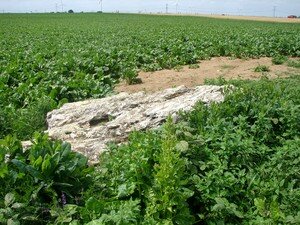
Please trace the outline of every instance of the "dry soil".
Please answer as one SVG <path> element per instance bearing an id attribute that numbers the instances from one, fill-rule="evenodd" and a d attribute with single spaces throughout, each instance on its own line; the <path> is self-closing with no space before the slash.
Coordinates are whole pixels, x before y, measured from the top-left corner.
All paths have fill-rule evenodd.
<path id="1" fill-rule="evenodd" d="M 220 57 L 202 61 L 197 64 L 200 68 L 190 68 L 190 66 L 185 66 L 171 70 L 164 70 L 153 72 L 140 72 L 138 77 L 142 80 L 142 84 L 128 85 L 124 82 L 121 82 L 116 88 L 116 92 L 126 92 L 131 93 L 140 91 L 153 92 L 182 85 L 189 87 L 191 87 L 204 84 L 205 79 L 223 77 L 227 79 L 239 78 L 244 79 L 258 79 L 262 76 L 267 76 L 271 78 L 286 76 L 292 74 L 300 74 L 300 69 L 289 67 L 286 64 L 282 65 L 272 65 L 271 58 L 249 59 L 246 60 L 242 59 L 233 59 L 225 57 Z M 260 65 L 265 65 L 270 68 L 270 72 L 254 72 L 255 67 Z"/>
<path id="2" fill-rule="evenodd" d="M 276 17 L 272 17 L 254 16 L 242 16 L 228 15 L 210 14 L 151 14 L 154 15 L 166 15 L 185 16 L 195 16 L 206 17 L 223 19 L 227 19 L 246 20 L 261 21 L 270 22 L 289 23 L 300 23 L 300 18 L 290 18 Z"/>

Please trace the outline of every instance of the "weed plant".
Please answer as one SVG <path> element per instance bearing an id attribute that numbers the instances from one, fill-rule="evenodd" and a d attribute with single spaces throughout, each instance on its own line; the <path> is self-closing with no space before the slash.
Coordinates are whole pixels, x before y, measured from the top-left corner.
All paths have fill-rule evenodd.
<path id="1" fill-rule="evenodd" d="M 264 65 L 260 65 L 256 67 L 255 66 L 254 72 L 269 72 L 270 70 L 270 68 L 268 66 Z"/>
<path id="2" fill-rule="evenodd" d="M 288 66 L 296 68 L 300 68 L 300 60 L 299 59 L 297 60 L 289 60 L 288 62 Z"/>
<path id="3" fill-rule="evenodd" d="M 287 60 L 288 62 L 288 58 L 286 56 L 278 55 L 279 56 L 274 56 L 272 59 L 272 63 L 275 65 L 281 65 L 284 64 Z"/>

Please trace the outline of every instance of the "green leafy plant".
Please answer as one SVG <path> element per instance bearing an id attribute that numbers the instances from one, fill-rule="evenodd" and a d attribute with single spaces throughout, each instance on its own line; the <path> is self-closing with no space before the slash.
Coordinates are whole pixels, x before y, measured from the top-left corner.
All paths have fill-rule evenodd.
<path id="1" fill-rule="evenodd" d="M 0 157 L 1 161 L 0 178 L 1 182 L 0 195 L 3 196 L 7 193 L 14 193 L 8 195 L 14 197 L 13 200 L 27 207 L 22 207 L 22 213 L 28 216 L 22 217 L 22 223 L 33 221 L 37 223 L 43 222 L 43 217 L 50 218 L 50 207 L 61 207 L 67 204 L 81 204 L 81 199 L 82 191 L 86 190 L 92 181 L 90 174 L 94 167 L 87 167 L 87 158 L 78 153 L 72 152 L 69 144 L 57 141 L 53 142 L 49 141 L 47 136 L 36 133 L 33 141 L 33 145 L 27 150 L 23 151 L 21 144 L 15 137 L 9 136 L 0 141 Z"/>
<path id="2" fill-rule="evenodd" d="M 191 151 L 187 153 L 192 164 L 190 173 L 194 174 L 192 178 L 196 188 L 194 198 L 192 202 L 193 207 L 203 209 L 197 211 L 200 220 L 213 223 L 228 223 L 241 224 L 245 223 L 264 224 L 270 224 L 286 223 L 288 217 L 296 218 L 298 208 L 292 202 L 290 194 L 298 197 L 298 191 L 288 194 L 284 191 L 290 185 L 294 187 L 293 177 L 295 173 L 295 168 L 299 168 L 298 161 L 287 165 L 282 154 L 295 154 L 294 148 L 299 140 L 299 128 L 295 127 L 300 110 L 296 107 L 298 100 L 293 103 L 289 100 L 297 97 L 298 93 L 299 76 L 291 79 L 280 79 L 273 81 L 264 78 L 258 82 L 253 81 L 242 84 L 240 89 L 228 95 L 223 103 L 216 105 L 206 106 L 200 103 L 187 118 L 192 129 L 192 135 L 189 135 Z M 248 209 L 253 208 L 253 204 L 260 205 L 262 209 L 260 215 Z M 266 197 L 264 206 L 258 202 L 253 202 L 254 198 Z M 287 176 L 283 175 L 288 171 L 292 172 Z M 281 146 L 285 146 L 283 150 Z"/>
<path id="3" fill-rule="evenodd" d="M 289 60 L 287 64 L 289 67 L 300 68 L 300 60 Z"/>
<path id="4" fill-rule="evenodd" d="M 189 69 L 195 69 L 200 68 L 200 65 L 198 64 L 190 64 L 189 67 Z"/>
<path id="5" fill-rule="evenodd" d="M 4 208 L 0 208 L 0 220 L 1 224 L 20 224 L 20 220 L 22 219 L 22 212 L 24 212 L 24 208 L 27 206 L 24 204 L 15 202 L 15 197 L 13 193 L 7 193 L 4 198 Z"/>
<path id="6" fill-rule="evenodd" d="M 183 70 L 183 66 L 182 65 L 178 65 L 174 67 L 174 70 L 177 72 L 179 72 Z"/>
<path id="7" fill-rule="evenodd" d="M 270 70 L 270 68 L 268 66 L 264 65 L 260 65 L 256 67 L 255 66 L 254 72 L 269 72 Z"/>
<path id="8" fill-rule="evenodd" d="M 272 59 L 272 63 L 275 65 L 280 65 L 285 63 L 288 59 L 286 56 L 280 55 L 276 55 L 278 56 L 274 56 Z"/>
<path id="9" fill-rule="evenodd" d="M 193 192 L 184 186 L 188 183 L 188 177 L 186 173 L 185 168 L 187 161 L 183 158 L 180 157 L 181 153 L 188 151 L 188 143 L 184 141 L 177 143 L 175 132 L 175 127 L 172 123 L 172 119 L 169 117 L 164 127 L 161 149 L 161 153 L 158 156 L 158 161 L 156 165 L 154 165 L 155 172 L 154 173 L 154 183 L 148 194 L 148 201 L 146 204 L 146 214 L 145 216 L 146 224 L 155 224 L 159 223 L 166 224 L 193 224 L 194 220 L 193 216 L 190 214 L 187 202 L 187 199 L 193 195 Z"/>
<path id="10" fill-rule="evenodd" d="M 142 81 L 139 77 L 138 79 L 138 74 L 136 70 L 134 69 L 129 68 L 125 70 L 122 76 L 122 77 L 126 82 L 126 83 L 130 85 L 135 84 L 142 83 Z"/>

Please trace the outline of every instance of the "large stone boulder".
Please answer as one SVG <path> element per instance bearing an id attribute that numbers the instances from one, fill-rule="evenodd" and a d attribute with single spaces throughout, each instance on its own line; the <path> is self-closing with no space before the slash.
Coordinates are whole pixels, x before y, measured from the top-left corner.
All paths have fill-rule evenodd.
<path id="1" fill-rule="evenodd" d="M 118 143 L 125 142 L 130 132 L 136 130 L 143 130 L 155 128 L 162 124 L 169 115 L 176 117 L 177 112 L 191 110 L 195 104 L 199 101 L 206 103 L 223 101 L 223 91 L 224 87 L 216 86 L 200 86 L 193 88 L 188 88 L 182 86 L 150 94 L 142 92 L 132 94 L 122 93 L 109 97 L 65 104 L 60 108 L 51 112 L 47 116 L 48 128 L 47 132 L 52 139 L 60 139 L 71 143 L 73 150 L 80 152 L 89 157 L 91 162 L 97 162 L 98 155 L 102 152 L 106 150 L 106 144 L 110 142 L 114 142 Z"/>

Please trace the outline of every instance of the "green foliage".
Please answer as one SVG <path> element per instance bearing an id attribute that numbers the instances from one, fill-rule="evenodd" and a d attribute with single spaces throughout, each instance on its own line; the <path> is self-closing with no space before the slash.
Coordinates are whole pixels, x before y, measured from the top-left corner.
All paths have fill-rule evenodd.
<path id="1" fill-rule="evenodd" d="M 138 74 L 136 70 L 134 69 L 129 69 L 131 68 L 127 69 L 126 69 L 122 75 L 122 79 L 124 79 L 125 80 L 127 84 L 131 85 L 133 84 L 137 84 L 142 82 L 140 78 L 138 78 Z"/>
<path id="2" fill-rule="evenodd" d="M 289 60 L 288 62 L 288 66 L 296 68 L 300 68 L 300 60 L 299 59 L 297 60 Z"/>
<path id="3" fill-rule="evenodd" d="M 88 224 L 193 224 L 194 219 L 189 210 L 187 199 L 191 197 L 194 193 L 188 188 L 189 178 L 189 174 L 186 173 L 186 168 L 187 160 L 180 156 L 189 149 L 187 142 L 177 140 L 175 132 L 175 127 L 170 118 L 162 129 L 156 132 L 139 133 L 135 132 L 131 134 L 128 145 L 124 145 L 120 147 L 111 146 L 110 151 L 103 154 L 94 176 L 96 179 L 94 184 L 86 194 L 87 203 L 81 212 L 84 223 L 92 221 Z"/>
<path id="4" fill-rule="evenodd" d="M 190 64 L 189 67 L 189 69 L 195 69 L 200 68 L 200 65 L 198 64 Z"/>
<path id="5" fill-rule="evenodd" d="M 87 214 L 93 218 L 86 216 L 87 221 L 94 219 L 99 222 L 103 220 L 102 215 L 116 215 L 116 221 L 123 204 L 129 201 L 137 201 L 137 205 L 126 215 L 131 215 L 131 224 L 192 224 L 196 221 L 201 224 L 291 224 L 299 222 L 299 201 L 300 187 L 297 179 L 300 166 L 298 146 L 300 129 L 298 119 L 300 115 L 299 100 L 299 77 L 294 77 L 287 79 L 269 80 L 265 78 L 259 81 L 240 81 L 230 82 L 237 84 L 237 89 L 228 93 L 224 103 L 205 105 L 200 102 L 192 112 L 182 115 L 182 121 L 175 126 L 169 119 L 161 130 L 144 133 L 132 133 L 128 145 L 118 147 L 112 146 L 111 151 L 102 156 L 102 160 L 96 172 L 99 179 L 87 195 L 91 193 L 99 193 L 95 199 L 90 199 L 89 213 L 83 211 L 82 216 Z"/>
<path id="6" fill-rule="evenodd" d="M 169 118 L 164 126 L 164 130 L 162 134 L 162 138 L 161 151 L 158 156 L 158 162 L 154 166 L 153 184 L 147 196 L 145 221 L 144 224 L 193 224 L 194 220 L 193 216 L 190 214 L 187 202 L 187 199 L 193 195 L 193 191 L 189 190 L 186 186 L 188 183 L 188 176 L 186 173 L 186 168 L 187 160 L 180 157 L 181 153 L 188 151 L 188 143 L 183 141 L 178 143 L 175 133 L 176 131 L 171 119 Z"/>
<path id="7" fill-rule="evenodd" d="M 133 132 L 130 136 L 127 144 L 119 146 L 111 144 L 109 150 L 101 155 L 99 164 L 95 168 L 87 166 L 87 159 L 81 155 L 70 151 L 70 147 L 67 143 L 47 141 L 47 136 L 36 134 L 31 148 L 23 152 L 20 142 L 10 135 L 0 142 L 0 197 L 0 223 L 31 224 L 116 224 L 122 225 L 137 224 L 285 224 L 300 224 L 300 185 L 299 181 L 300 159 L 300 128 L 299 124 L 300 112 L 300 79 L 298 75 L 290 78 L 270 80 L 264 78 L 259 81 L 227 81 L 220 79 L 214 83 L 235 84 L 236 88 L 226 93 L 225 102 L 206 105 L 199 102 L 190 113 L 182 113 L 180 123 L 174 124 L 170 118 L 160 129 L 144 132 Z"/>
<path id="8" fill-rule="evenodd" d="M 16 134 L 21 139 L 30 139 L 33 133 L 42 131 L 46 129 L 46 114 L 50 111 L 56 108 L 57 105 L 55 101 L 48 97 L 44 97 L 36 100 L 32 104 L 25 108 L 20 108 L 18 109 L 12 106 L 2 109 L 8 114 L 6 117 L 7 120 L 4 128 L 8 130 L 8 131 L 4 133 Z"/>
<path id="9" fill-rule="evenodd" d="M 4 139 L 0 140 L 0 178 L 1 184 L 0 191 L 0 195 L 5 201 L 0 203 L 0 218 L 4 221 L 11 219 L 22 224 L 37 224 L 44 223 L 53 216 L 49 209 L 54 210 L 67 204 L 81 204 L 81 199 L 82 191 L 86 190 L 92 180 L 90 174 L 94 168 L 87 166 L 87 158 L 78 153 L 72 152 L 69 144 L 57 141 L 53 142 L 49 141 L 47 136 L 36 133 L 33 141 L 33 145 L 27 150 L 23 150 L 20 142 L 14 136 L 8 136 Z"/>
<path id="10" fill-rule="evenodd" d="M 46 112 L 66 102 L 71 102 L 91 98 L 98 98 L 107 95 L 120 78 L 131 84 L 141 82 L 137 78 L 137 70 L 153 71 L 162 69 L 179 68 L 183 65 L 194 64 L 200 59 L 206 59 L 217 56 L 225 56 L 239 58 L 285 56 L 300 57 L 299 25 L 295 24 L 286 24 L 230 20 L 223 20 L 195 17 L 185 17 L 138 15 L 84 13 L 71 15 L 65 14 L 6 14 L 0 15 L 0 30 L 4 32 L 0 33 L 0 139 L 9 134 L 17 133 L 19 138 L 24 139 L 30 138 L 35 130 L 43 130 L 45 126 L 44 120 Z M 50 106 L 45 105 L 48 101 Z"/>
<path id="11" fill-rule="evenodd" d="M 186 118 L 189 122 L 187 126 L 193 128 L 190 137 L 190 149 L 188 153 L 191 164 L 190 171 L 196 189 L 192 204 L 200 218 L 208 224 L 287 224 L 288 217 L 296 220 L 299 209 L 299 200 L 296 200 L 300 193 L 300 187 L 296 180 L 298 175 L 296 171 L 300 168 L 298 153 L 300 127 L 298 119 L 300 115 L 299 100 L 299 76 L 289 79 L 263 80 L 244 83 L 241 88 L 228 95 L 223 103 L 206 106 L 200 103 L 192 113 L 188 114 Z"/>
<path id="12" fill-rule="evenodd" d="M 19 218 L 20 220 L 20 215 L 22 215 L 22 211 L 27 210 L 25 209 L 26 205 L 24 204 L 15 202 L 15 197 L 13 193 L 7 193 L 4 198 L 4 207 L 2 208 L 0 208 L 0 220 L 1 224 L 5 224 L 5 223 L 9 224 L 13 224 L 15 225 L 20 224 Z"/>
<path id="13" fill-rule="evenodd" d="M 139 224 L 137 218 L 139 218 L 140 210 L 139 202 L 138 200 L 132 201 L 134 200 L 130 200 L 126 201 L 120 201 L 119 204 L 117 211 L 113 210 L 112 210 L 107 214 L 102 214 L 99 219 L 93 220 L 90 222 L 86 224 L 90 225 L 100 225 L 111 224 L 122 225 Z"/>
<path id="14" fill-rule="evenodd" d="M 256 67 L 255 66 L 254 72 L 269 72 L 270 70 L 270 68 L 268 66 L 264 65 L 260 65 Z"/>
<path id="15" fill-rule="evenodd" d="M 219 78 L 213 79 L 205 78 L 204 84 L 209 85 L 219 85 L 219 86 L 223 85 L 228 84 L 228 81 L 222 76 L 217 77 Z"/>
<path id="16" fill-rule="evenodd" d="M 183 66 L 175 66 L 174 69 L 176 72 L 179 72 L 183 70 Z"/>
<path id="17" fill-rule="evenodd" d="M 226 97 L 223 103 L 206 105 L 199 103 L 192 112 L 182 114 L 180 123 L 174 125 L 170 119 L 159 130 L 143 132 L 132 132 L 126 145 L 111 145 L 108 151 L 101 155 L 100 162 L 96 167 L 88 166 L 86 157 L 72 151 L 69 144 L 58 141 L 49 141 L 47 136 L 36 133 L 31 147 L 25 151 L 16 136 L 22 139 L 30 137 L 35 130 L 45 129 L 45 116 L 47 112 L 65 103 L 90 98 L 104 97 L 121 78 L 135 84 L 138 70 L 153 71 L 165 68 L 178 68 L 186 64 L 195 64 L 198 60 L 216 56 L 225 56 L 242 58 L 253 57 L 274 57 L 273 64 L 279 63 L 287 56 L 300 57 L 299 25 L 295 24 L 282 24 L 229 20 L 221 20 L 196 17 L 163 17 L 144 15 L 83 14 L 23 15 L 0 15 L 0 27 L 3 31 L 0 35 L 0 122 L 0 147 L 0 224 L 206 224 L 300 224 L 300 157 L 299 153 L 300 83 L 299 76 L 282 79 L 269 80 L 265 77 L 258 81 L 226 80 L 221 77 L 216 80 L 207 80 L 206 83 L 222 85 L 234 84 L 234 91 L 225 91 Z M 297 60 L 292 60 L 287 63 L 297 68 Z M 261 73 L 269 68 L 260 68 Z"/>
<path id="18" fill-rule="evenodd" d="M 161 142 L 160 138 L 153 132 L 142 133 L 134 132 L 130 136 L 128 145 L 124 145 L 119 147 L 114 145 L 110 145 L 110 150 L 102 154 L 100 160 L 99 165 L 96 169 L 93 176 L 95 178 L 94 185 L 85 193 L 86 203 L 85 207 L 81 212 L 84 223 L 96 220 L 95 223 L 100 220 L 113 221 L 117 224 L 140 224 L 144 215 L 148 191 L 152 186 L 154 169 L 153 168 L 157 159 L 159 151 L 160 153 Z M 132 211 L 131 213 L 123 214 L 123 210 Z M 113 217 L 116 216 L 115 221 Z"/>
<path id="19" fill-rule="evenodd" d="M 275 65 L 280 65 L 285 63 L 288 59 L 286 56 L 278 55 L 274 56 L 272 59 L 272 63 Z"/>

